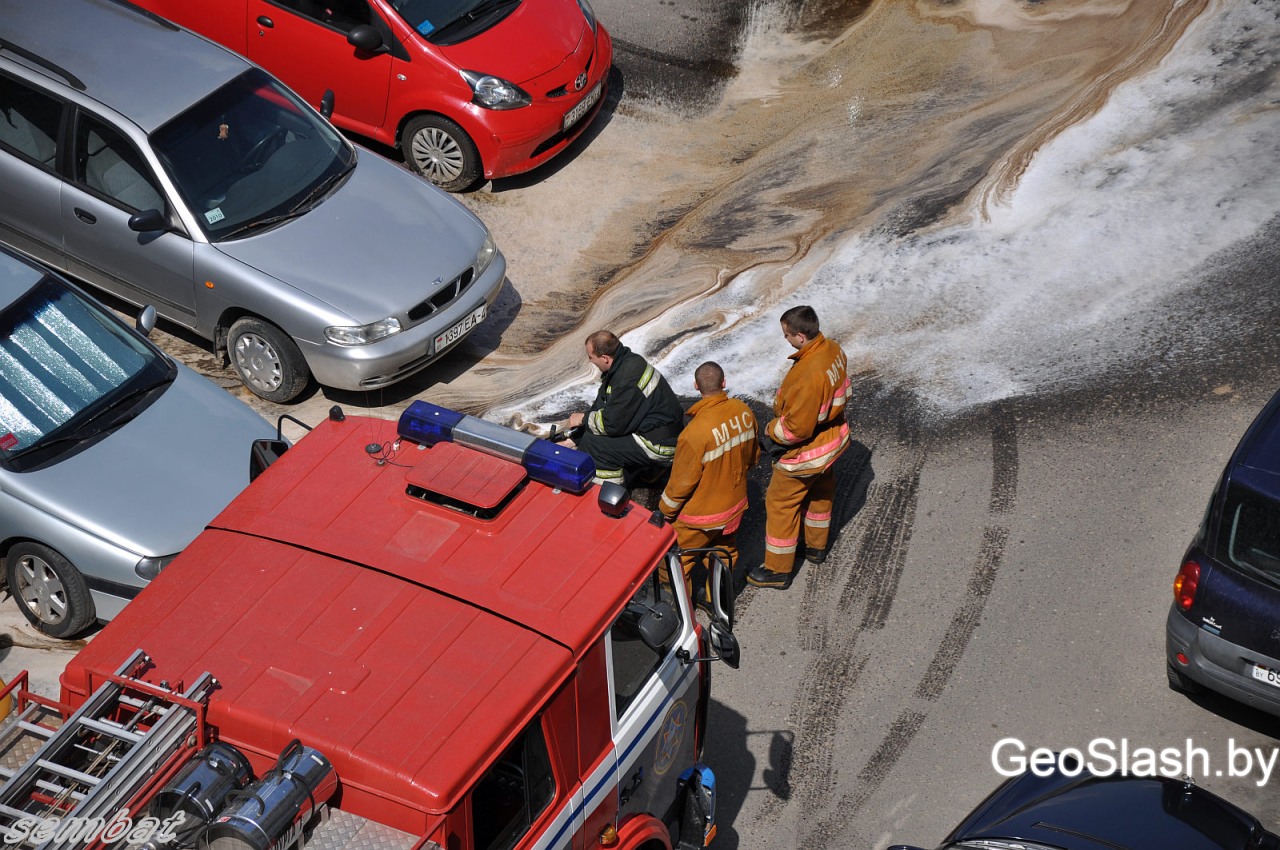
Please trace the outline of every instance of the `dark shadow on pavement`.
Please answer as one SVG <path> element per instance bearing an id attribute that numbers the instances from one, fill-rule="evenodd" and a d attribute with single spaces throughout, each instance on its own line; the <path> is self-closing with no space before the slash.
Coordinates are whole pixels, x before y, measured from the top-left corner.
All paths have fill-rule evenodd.
<path id="1" fill-rule="evenodd" d="M 714 696 L 710 699 L 707 736 L 704 749 L 704 760 L 715 774 L 717 782 L 716 814 L 717 837 L 713 845 L 720 850 L 731 850 L 740 846 L 735 824 L 751 786 L 755 770 L 755 758 L 746 745 L 749 734 L 745 717 L 721 703 Z M 713 675 L 735 675 L 734 671 L 718 668 Z"/>
<path id="2" fill-rule="evenodd" d="M 866 504 L 869 488 L 875 477 L 872 461 L 872 450 L 860 441 L 852 440 L 847 450 L 835 463 L 836 489 L 828 541 L 828 550 L 834 548 L 846 526 L 853 520 Z"/>
<path id="3" fill-rule="evenodd" d="M 1239 726 L 1270 738 L 1280 740 L 1280 718 L 1269 714 L 1209 690 L 1203 690 L 1195 694 L 1183 694 L 1191 701 L 1203 709 Z"/>

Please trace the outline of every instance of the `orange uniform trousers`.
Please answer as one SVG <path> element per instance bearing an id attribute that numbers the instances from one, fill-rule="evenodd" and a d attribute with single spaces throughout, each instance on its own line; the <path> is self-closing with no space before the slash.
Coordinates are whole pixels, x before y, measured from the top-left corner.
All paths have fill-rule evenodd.
<path id="1" fill-rule="evenodd" d="M 676 533 L 678 547 L 681 551 L 680 557 L 685 583 L 690 595 L 690 599 L 696 599 L 692 585 L 692 571 L 698 563 L 707 563 L 706 558 L 711 553 L 701 552 L 692 552 L 688 550 L 716 547 L 725 549 L 728 554 L 729 562 L 724 566 L 731 571 L 737 563 L 738 551 L 736 544 L 736 534 L 740 525 L 741 516 L 735 518 L 727 527 L 716 529 L 695 528 L 687 525 L 678 519 L 671 524 Z"/>
<path id="2" fill-rule="evenodd" d="M 788 574 L 793 571 L 803 518 L 803 528 L 806 548 L 826 550 L 832 513 L 835 488 L 835 474 L 832 466 L 817 475 L 798 477 L 781 470 L 775 463 L 766 495 L 766 532 L 764 566 L 775 573 Z"/>

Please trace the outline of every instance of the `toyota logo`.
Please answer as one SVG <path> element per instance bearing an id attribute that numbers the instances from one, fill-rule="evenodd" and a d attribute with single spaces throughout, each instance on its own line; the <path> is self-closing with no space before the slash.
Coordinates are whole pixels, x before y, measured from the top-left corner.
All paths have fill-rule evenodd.
<path id="1" fill-rule="evenodd" d="M 581 91 L 587 83 L 588 77 L 586 71 L 577 76 L 574 82 L 574 91 Z"/>

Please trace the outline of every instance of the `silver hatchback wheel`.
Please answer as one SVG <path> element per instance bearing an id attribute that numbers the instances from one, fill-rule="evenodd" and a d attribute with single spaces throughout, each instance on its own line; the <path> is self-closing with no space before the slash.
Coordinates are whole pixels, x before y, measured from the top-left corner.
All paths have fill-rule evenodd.
<path id="1" fill-rule="evenodd" d="M 10 591 L 26 619 L 43 632 L 55 638 L 68 638 L 83 630 L 94 618 L 93 605 L 83 578 L 71 563 L 52 549 L 35 543 L 22 543 L 13 547 L 7 555 L 7 579 Z"/>
<path id="2" fill-rule="evenodd" d="M 448 191 L 463 191 L 475 183 L 480 174 L 479 155 L 473 142 L 462 128 L 453 121 L 438 115 L 425 115 L 414 119 L 407 124 L 403 132 L 401 145 L 406 161 L 414 170 L 433 183 Z"/>
<path id="3" fill-rule="evenodd" d="M 232 364 L 241 380 L 254 394 L 269 401 L 280 403 L 291 401 L 303 390 L 309 378 L 309 372 L 295 343 L 283 332 L 268 322 L 252 317 L 246 317 L 234 322 L 228 333 L 228 347 Z"/>

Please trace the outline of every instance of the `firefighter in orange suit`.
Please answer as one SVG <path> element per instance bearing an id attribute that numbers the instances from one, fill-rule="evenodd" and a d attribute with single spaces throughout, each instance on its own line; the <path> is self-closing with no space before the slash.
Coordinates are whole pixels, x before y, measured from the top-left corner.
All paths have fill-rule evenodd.
<path id="1" fill-rule="evenodd" d="M 785 311 L 780 320 L 783 336 L 796 351 L 790 357 L 792 364 L 779 389 L 774 402 L 775 418 L 767 424 L 762 440 L 774 463 L 772 476 L 766 495 L 765 563 L 752 567 L 745 578 L 755 586 L 786 589 L 791 582 L 803 519 L 806 560 L 817 565 L 825 561 L 835 484 L 833 465 L 849 444 L 849 431 L 843 411 L 850 391 L 846 357 L 839 344 L 821 334 L 817 313 L 810 306 L 797 306 Z"/>
<path id="2" fill-rule="evenodd" d="M 703 553 L 688 551 L 710 547 L 722 547 L 728 552 L 730 570 L 737 561 L 736 534 L 747 505 L 747 474 L 760 458 L 756 418 L 744 402 L 727 397 L 723 369 L 715 362 L 705 362 L 695 370 L 694 383 L 702 398 L 685 413 L 690 420 L 678 437 L 671 474 L 659 502 L 660 511 L 672 523 L 676 532 L 686 584 L 692 597 L 691 572 Z"/>

